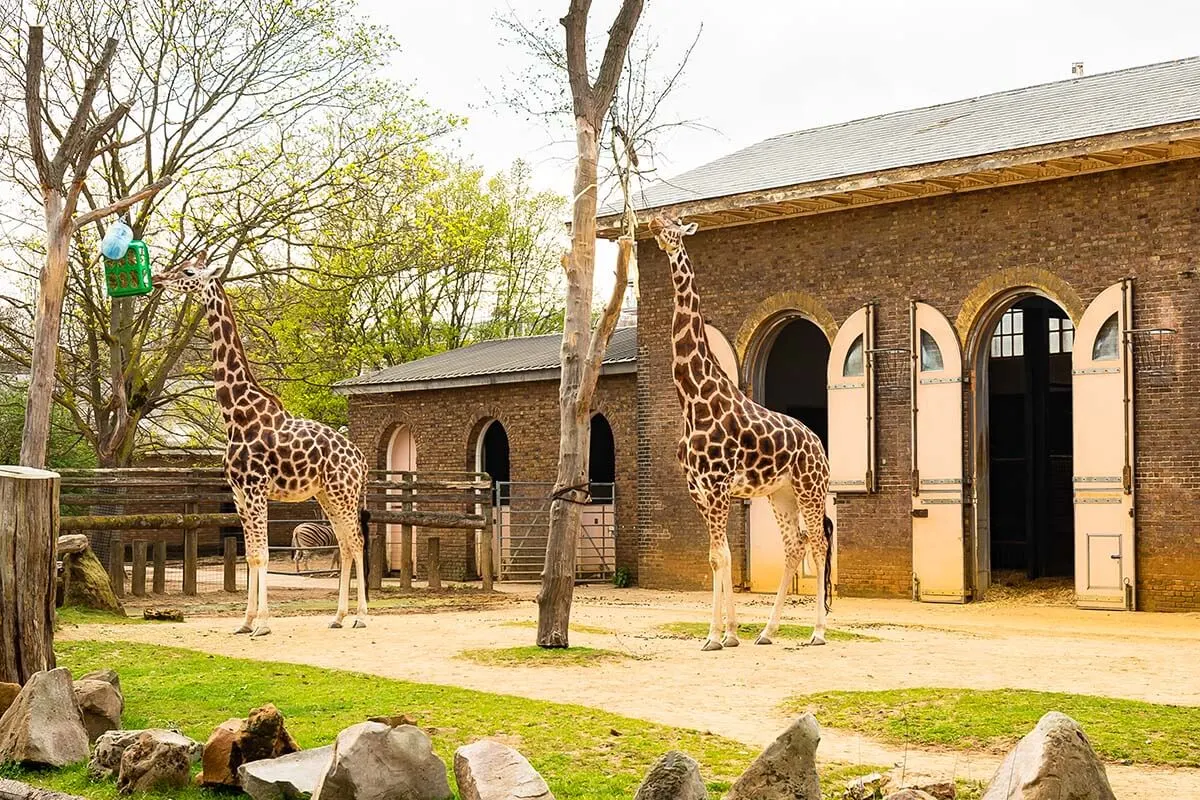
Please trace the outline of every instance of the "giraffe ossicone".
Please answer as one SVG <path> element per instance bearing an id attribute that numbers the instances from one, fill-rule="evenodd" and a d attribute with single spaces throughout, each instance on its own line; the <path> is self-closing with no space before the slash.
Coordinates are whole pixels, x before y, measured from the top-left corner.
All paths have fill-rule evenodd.
<path id="1" fill-rule="evenodd" d="M 816 623 L 809 644 L 824 644 L 826 614 L 832 594 L 831 569 L 832 521 L 824 514 L 829 482 L 828 459 L 819 437 L 797 420 L 754 403 L 725 375 L 709 347 L 692 265 L 683 244 L 683 237 L 695 233 L 697 226 L 659 216 L 650 220 L 648 227 L 670 262 L 674 299 L 672 323 L 673 378 L 683 417 L 683 433 L 677 451 L 691 498 L 705 520 L 710 540 L 709 559 L 713 575 L 712 622 L 702 650 L 714 651 L 738 645 L 730 550 L 726 531 L 731 498 L 768 497 L 783 538 L 785 563 L 782 578 L 769 621 L 755 643 L 769 646 L 777 632 L 787 591 L 808 549 L 820 578 L 818 582 Z"/>
<path id="2" fill-rule="evenodd" d="M 280 398 L 256 382 L 240 340 L 230 301 L 220 281 L 221 265 L 208 263 L 205 251 L 155 277 L 155 283 L 168 292 L 197 295 L 203 304 L 210 332 L 216 400 L 221 411 L 226 433 L 225 472 L 242 522 L 249 573 L 246 617 L 235 633 L 259 637 L 270 633 L 267 593 L 268 531 L 268 501 L 301 502 L 316 497 L 334 531 L 341 554 L 338 611 L 330 627 L 339 628 L 347 615 L 351 564 L 356 569 L 358 602 L 353 628 L 365 627 L 367 612 L 365 544 L 369 515 L 364 506 L 368 464 L 362 452 L 346 436 L 318 422 L 291 415 L 284 409 Z"/>

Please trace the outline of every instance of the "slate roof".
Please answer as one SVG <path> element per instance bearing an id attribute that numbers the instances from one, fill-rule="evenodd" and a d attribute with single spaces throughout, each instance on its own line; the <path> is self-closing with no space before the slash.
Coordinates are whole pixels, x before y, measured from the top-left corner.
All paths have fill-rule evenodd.
<path id="1" fill-rule="evenodd" d="M 560 366 L 561 333 L 547 335 L 487 341 L 424 358 L 339 382 L 336 386 L 341 393 L 351 394 L 386 391 L 402 391 L 557 378 Z M 637 355 L 636 327 L 615 329 L 603 362 L 605 372 L 632 371 Z M 623 370 L 617 366 L 626 364 L 631 366 Z"/>
<path id="2" fill-rule="evenodd" d="M 637 199 L 638 210 L 644 210 L 903 167 L 911 167 L 1177 123 L 1200 120 L 1200 56 L 1048 83 L 922 108 L 908 110 L 779 135 L 647 188 Z M 616 213 L 617 208 L 605 208 L 600 216 Z"/>

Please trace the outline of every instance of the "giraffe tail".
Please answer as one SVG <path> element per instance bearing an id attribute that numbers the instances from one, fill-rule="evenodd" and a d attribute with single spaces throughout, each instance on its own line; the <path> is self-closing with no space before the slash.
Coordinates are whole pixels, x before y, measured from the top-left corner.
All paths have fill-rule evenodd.
<path id="1" fill-rule="evenodd" d="M 823 525 L 827 548 L 824 566 L 825 598 L 825 609 L 828 614 L 832 609 L 832 595 L 833 591 L 832 582 L 832 570 L 834 523 L 828 516 L 825 516 Z"/>
<path id="2" fill-rule="evenodd" d="M 369 585 L 370 581 L 368 577 L 370 573 L 370 529 L 369 524 L 371 515 L 369 509 L 363 508 L 359 510 L 360 525 L 363 542 L 363 557 L 362 562 L 364 574 L 359 576 L 364 585 L 364 594 L 369 601 Z"/>

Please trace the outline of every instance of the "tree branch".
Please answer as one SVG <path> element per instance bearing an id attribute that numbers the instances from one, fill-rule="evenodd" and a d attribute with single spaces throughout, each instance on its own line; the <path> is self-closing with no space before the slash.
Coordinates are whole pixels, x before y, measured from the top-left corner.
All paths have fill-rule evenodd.
<path id="1" fill-rule="evenodd" d="M 623 0 L 622 5 L 610 30 L 605 52 L 593 93 L 593 104 L 597 113 L 596 126 L 602 120 L 614 95 L 620 78 L 629 44 L 638 23 L 643 7 L 643 0 Z"/>
<path id="2" fill-rule="evenodd" d="M 106 43 L 100 59 L 92 68 L 85 82 L 76 113 L 65 133 L 53 162 L 53 167 L 60 180 L 68 165 L 76 161 L 86 143 L 96 131 L 95 127 L 85 135 L 85 127 L 90 119 L 95 98 L 101 82 L 115 56 L 118 44 L 117 38 L 110 37 Z M 105 125 L 107 118 L 99 124 Z"/>
<path id="3" fill-rule="evenodd" d="M 49 161 L 45 151 L 42 126 L 41 80 L 44 63 L 43 47 L 44 46 L 43 26 L 30 26 L 25 72 L 25 99 L 27 126 L 30 142 L 30 151 L 43 189 L 50 189 L 53 185 Z"/>
<path id="4" fill-rule="evenodd" d="M 566 65 L 576 117 L 587 117 L 591 114 L 592 92 L 587 61 L 587 21 L 591 0 L 571 0 L 567 15 L 560 20 L 566 31 Z"/>
<path id="5" fill-rule="evenodd" d="M 160 179 L 139 192 L 117 201 L 107 206 L 89 211 L 79 215 L 72 221 L 72 231 L 78 230 L 95 221 L 124 210 L 139 202 L 152 198 L 174 181 L 170 176 Z"/>
<path id="6" fill-rule="evenodd" d="M 628 277 L 628 270 L 633 250 L 633 238 L 623 235 L 618 241 L 618 251 L 615 281 L 609 300 L 593 332 L 580 377 L 580 389 L 576 396 L 591 398 L 591 392 L 584 387 L 594 386 L 602 366 L 603 358 L 619 318 Z"/>

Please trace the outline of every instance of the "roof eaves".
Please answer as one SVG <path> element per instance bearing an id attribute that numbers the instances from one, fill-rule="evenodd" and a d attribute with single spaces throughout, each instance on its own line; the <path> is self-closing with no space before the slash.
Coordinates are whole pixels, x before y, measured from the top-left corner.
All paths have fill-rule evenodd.
<path id="1" fill-rule="evenodd" d="M 560 367 L 543 369 L 518 371 L 511 370 L 455 377 L 421 379 L 408 381 L 362 382 L 351 383 L 347 380 L 333 385 L 334 394 L 347 395 L 401 393 L 432 390 L 477 387 L 506 384 L 527 383 L 559 379 Z M 636 372 L 636 358 L 603 362 L 601 375 L 631 374 Z"/>

